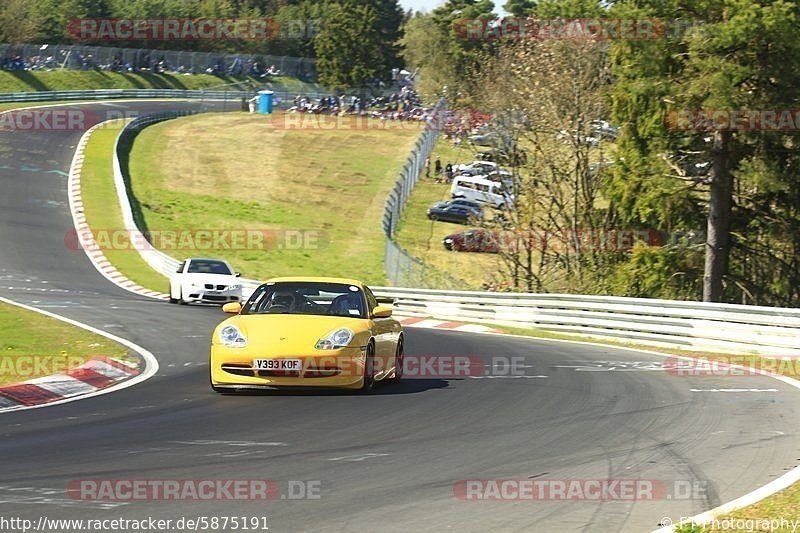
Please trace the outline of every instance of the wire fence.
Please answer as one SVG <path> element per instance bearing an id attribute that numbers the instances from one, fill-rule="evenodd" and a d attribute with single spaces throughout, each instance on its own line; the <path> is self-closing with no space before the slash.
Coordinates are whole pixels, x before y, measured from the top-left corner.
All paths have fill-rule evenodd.
<path id="1" fill-rule="evenodd" d="M 202 73 L 218 75 L 268 77 L 272 75 L 285 75 L 308 81 L 316 79 L 315 59 L 281 56 L 162 50 L 74 45 L 34 44 L 0 44 L 0 69 L 13 71 L 66 69 L 73 70 L 103 70 L 119 72 L 143 72 L 181 74 L 198 74 Z"/>
<path id="2" fill-rule="evenodd" d="M 441 117 L 447 113 L 448 109 L 446 99 L 441 99 L 435 106 L 432 114 L 433 119 L 428 121 L 427 125 L 407 159 L 393 188 L 386 200 L 382 222 L 383 231 L 387 237 L 384 254 L 384 264 L 389 283 L 395 286 L 421 288 L 460 289 L 466 286 L 465 282 L 432 266 L 426 265 L 424 261 L 415 257 L 397 243 L 394 239 L 394 234 L 401 219 L 403 211 L 424 167 L 425 163 L 437 141 L 440 133 L 442 121 Z"/>

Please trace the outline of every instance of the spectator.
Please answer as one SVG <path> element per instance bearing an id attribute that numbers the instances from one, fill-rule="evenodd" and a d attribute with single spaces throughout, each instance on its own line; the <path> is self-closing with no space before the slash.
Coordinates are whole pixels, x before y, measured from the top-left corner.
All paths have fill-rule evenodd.
<path id="1" fill-rule="evenodd" d="M 437 157 L 434 164 L 435 176 L 436 174 L 437 180 L 441 175 L 442 171 L 442 167 L 441 162 L 439 157 Z"/>

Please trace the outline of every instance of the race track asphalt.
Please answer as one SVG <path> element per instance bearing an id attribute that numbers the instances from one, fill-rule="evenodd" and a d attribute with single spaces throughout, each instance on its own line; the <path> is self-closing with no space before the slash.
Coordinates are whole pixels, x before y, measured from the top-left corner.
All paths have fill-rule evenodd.
<path id="1" fill-rule="evenodd" d="M 613 348 L 523 338 L 407 328 L 406 353 L 412 356 L 479 356 L 487 365 L 520 357 L 527 377 L 487 376 L 452 379 L 431 377 L 378 386 L 372 395 L 327 392 L 218 395 L 209 390 L 207 360 L 210 331 L 225 316 L 217 308 L 172 305 L 132 294 L 111 284 L 97 272 L 83 253 L 64 246 L 64 235 L 73 227 L 66 200 L 66 173 L 81 131 L 0 132 L 0 295 L 77 320 L 138 343 L 155 354 L 161 366 L 157 375 L 141 384 L 114 393 L 55 406 L 0 414 L 0 518 L 171 519 L 206 517 L 261 517 L 271 531 L 642 531 L 656 528 L 663 517 L 689 516 L 739 496 L 770 481 L 798 464 L 800 395 L 788 385 L 765 377 L 684 377 L 660 370 L 661 356 Z M 153 500 L 111 502 L 75 500 L 66 491 L 71 482 L 86 480 L 277 480 L 284 496 L 307 481 L 320 497 L 312 499 L 181 501 Z M 465 501 L 455 496 L 459 480 L 646 480 L 659 489 L 653 500 L 575 500 Z M 142 113 L 198 106 L 179 102 L 90 103 L 84 108 Z"/>

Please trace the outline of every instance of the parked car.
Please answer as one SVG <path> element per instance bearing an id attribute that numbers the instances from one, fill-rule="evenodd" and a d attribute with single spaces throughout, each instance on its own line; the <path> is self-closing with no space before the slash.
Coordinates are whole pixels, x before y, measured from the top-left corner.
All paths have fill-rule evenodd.
<path id="1" fill-rule="evenodd" d="M 242 300 L 242 285 L 238 275 L 227 261 L 205 258 L 189 258 L 181 263 L 174 274 L 170 278 L 170 285 L 169 299 L 170 303 L 176 303 L 187 304 L 193 302 L 224 304 L 230 302 L 238 302 Z"/>
<path id="2" fill-rule="evenodd" d="M 479 161 L 477 160 L 467 164 L 458 164 L 453 166 L 453 169 L 456 175 L 467 175 L 471 176 L 484 175 L 498 170 L 498 164 L 490 161 Z"/>
<path id="3" fill-rule="evenodd" d="M 496 208 L 509 208 L 513 206 L 513 196 L 509 194 L 504 184 L 500 182 L 489 180 L 482 176 L 476 177 L 458 176 L 455 177 L 451 186 L 451 194 L 452 198 L 462 198 L 476 202 L 489 205 Z"/>
<path id="4" fill-rule="evenodd" d="M 497 231 L 478 228 L 452 234 L 445 236 L 442 242 L 445 249 L 454 251 L 467 252 L 497 253 L 501 250 Z"/>
<path id="5" fill-rule="evenodd" d="M 590 123 L 591 129 L 591 136 L 602 139 L 616 140 L 619 134 L 619 127 L 611 125 L 607 120 L 595 120 Z"/>
<path id="6" fill-rule="evenodd" d="M 482 212 L 477 211 L 473 208 L 465 205 L 453 204 L 448 202 L 444 202 L 445 205 L 436 204 L 427 210 L 427 214 L 428 218 L 437 222 L 437 220 L 462 224 L 466 224 L 473 220 L 482 216 Z"/>
<path id="7" fill-rule="evenodd" d="M 480 219 L 483 215 L 483 204 L 473 201 L 462 198 L 458 198 L 450 200 L 437 202 L 430 207 L 433 208 L 443 208 L 452 205 L 460 206 L 469 208 L 475 211 L 476 214 Z"/>
<path id="8" fill-rule="evenodd" d="M 501 143 L 501 139 L 498 134 L 493 132 L 488 132 L 490 133 L 482 134 L 471 135 L 468 137 L 468 141 L 473 144 L 479 146 L 498 147 Z"/>

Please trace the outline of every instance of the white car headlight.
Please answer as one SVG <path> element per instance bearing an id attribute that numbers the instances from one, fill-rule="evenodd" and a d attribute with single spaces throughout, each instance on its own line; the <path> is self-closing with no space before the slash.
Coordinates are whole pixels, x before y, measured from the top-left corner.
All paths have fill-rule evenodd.
<path id="1" fill-rule="evenodd" d="M 354 332 L 347 328 L 341 328 L 334 331 L 322 338 L 316 343 L 315 348 L 321 350 L 330 350 L 347 346 L 351 342 L 354 337 Z"/>
<path id="2" fill-rule="evenodd" d="M 225 346 L 235 348 L 245 347 L 248 343 L 246 338 L 238 327 L 234 325 L 227 325 L 220 330 L 218 336 L 221 343 Z"/>

